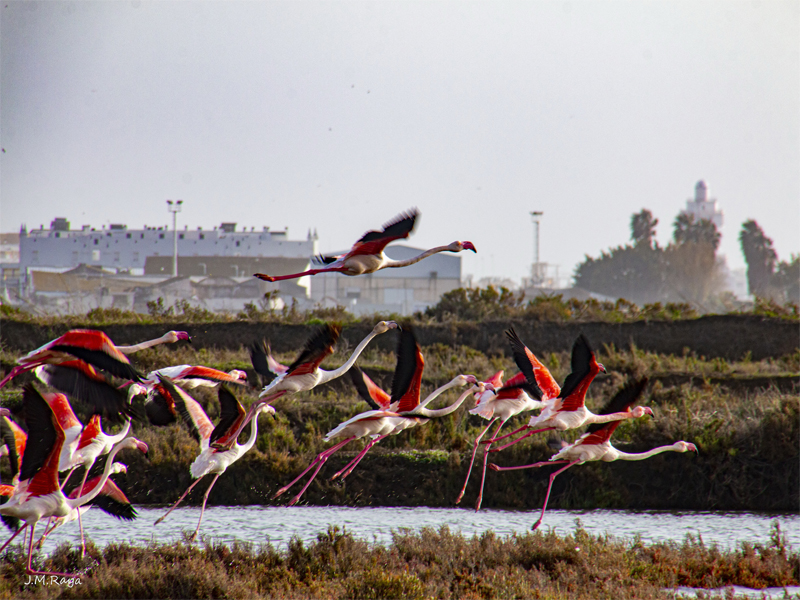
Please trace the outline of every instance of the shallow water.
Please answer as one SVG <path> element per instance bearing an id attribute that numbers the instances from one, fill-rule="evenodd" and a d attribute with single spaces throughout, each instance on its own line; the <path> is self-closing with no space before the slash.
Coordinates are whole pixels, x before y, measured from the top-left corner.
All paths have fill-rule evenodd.
<path id="1" fill-rule="evenodd" d="M 444 525 L 469 537 L 491 530 L 500 536 L 527 533 L 538 516 L 538 511 L 528 512 L 493 510 L 474 511 L 469 509 L 384 507 L 379 508 L 327 507 L 304 506 L 294 507 L 243 506 L 239 507 L 211 507 L 206 510 L 200 535 L 228 544 L 238 541 L 259 544 L 268 542 L 283 550 L 294 535 L 306 542 L 312 542 L 331 525 L 342 527 L 358 538 L 385 545 L 391 542 L 393 532 L 405 527 L 416 532 L 425 527 L 439 528 Z M 593 535 L 608 534 L 620 539 L 633 539 L 636 535 L 646 544 L 672 541 L 680 543 L 689 535 L 700 536 L 706 545 L 715 544 L 724 549 L 736 549 L 742 542 L 769 545 L 772 523 L 777 520 L 793 548 L 800 548 L 800 516 L 796 514 L 769 515 L 760 513 L 677 512 L 603 510 L 581 511 L 553 510 L 547 512 L 541 530 L 553 529 L 561 535 L 574 532 L 576 519 L 580 519 L 583 528 Z M 178 508 L 159 526 L 152 525 L 167 509 L 138 506 L 139 518 L 133 522 L 120 522 L 94 507 L 84 515 L 84 526 L 88 536 L 101 548 L 111 542 L 142 544 L 152 541 L 164 543 L 182 539 L 183 531 L 194 532 L 200 512 L 199 508 Z M 63 542 L 78 544 L 80 539 L 77 521 L 58 529 L 45 544 L 45 552 L 50 552 Z M 40 524 L 37 535 L 43 530 Z"/>

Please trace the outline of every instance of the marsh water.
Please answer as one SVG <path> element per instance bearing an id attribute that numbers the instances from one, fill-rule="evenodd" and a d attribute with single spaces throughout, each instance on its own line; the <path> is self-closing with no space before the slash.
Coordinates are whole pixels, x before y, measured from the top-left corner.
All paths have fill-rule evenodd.
<path id="1" fill-rule="evenodd" d="M 415 532 L 425 527 L 437 529 L 443 526 L 469 537 L 492 530 L 499 536 L 527 533 L 538 516 L 538 511 L 529 512 L 494 510 L 475 511 L 470 509 L 385 507 L 371 508 L 300 506 L 296 507 L 234 506 L 207 508 L 200 534 L 216 542 L 231 544 L 237 541 L 256 545 L 269 543 L 282 550 L 295 535 L 306 543 L 313 541 L 331 525 L 344 529 L 358 538 L 384 545 L 391 542 L 393 533 L 405 528 Z M 608 534 L 620 539 L 631 540 L 638 536 L 644 544 L 671 541 L 681 543 L 689 535 L 701 538 L 706 545 L 716 544 L 723 549 L 736 549 L 743 543 L 768 545 L 775 520 L 794 549 L 800 547 L 800 516 L 793 514 L 770 515 L 757 513 L 686 512 L 601 510 L 581 511 L 553 510 L 547 512 L 541 528 L 544 532 L 551 528 L 562 535 L 574 532 L 577 518 L 585 530 L 594 535 Z M 87 534 L 100 548 L 112 542 L 145 544 L 151 541 L 163 543 L 181 540 L 185 532 L 193 533 L 200 513 L 199 508 L 178 508 L 159 526 L 152 525 L 167 509 L 137 505 L 139 518 L 132 522 L 120 522 L 94 507 L 84 515 L 84 526 Z M 63 542 L 80 543 L 77 521 L 55 531 L 45 544 L 45 552 L 50 552 Z"/>

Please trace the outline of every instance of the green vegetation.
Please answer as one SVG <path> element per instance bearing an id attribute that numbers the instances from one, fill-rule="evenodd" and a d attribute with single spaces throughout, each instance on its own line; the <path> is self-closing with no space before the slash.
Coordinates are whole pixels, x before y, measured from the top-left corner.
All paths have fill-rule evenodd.
<path id="1" fill-rule="evenodd" d="M 646 546 L 637 540 L 629 542 L 588 534 L 577 521 L 574 533 L 564 536 L 538 532 L 500 538 L 491 532 L 468 539 L 447 529 L 396 532 L 388 547 L 371 544 L 333 526 L 309 545 L 295 538 L 283 552 L 267 544 L 257 549 L 249 545 L 226 546 L 206 540 L 200 545 L 185 543 L 139 547 L 113 543 L 101 551 L 89 543 L 87 558 L 81 561 L 79 551 L 63 544 L 47 560 L 36 559 L 40 567 L 73 573 L 85 570 L 79 586 L 25 586 L 25 556 L 18 546 L 8 551 L 0 565 L 0 598 L 217 598 L 422 599 L 426 598 L 655 599 L 671 597 L 667 589 L 679 586 L 713 588 L 736 585 L 757 588 L 798 585 L 800 581 L 800 555 L 788 546 L 776 522 L 768 546 L 743 544 L 738 550 L 726 551 L 704 545 L 702 539 L 688 536 L 682 544 L 671 543 Z"/>

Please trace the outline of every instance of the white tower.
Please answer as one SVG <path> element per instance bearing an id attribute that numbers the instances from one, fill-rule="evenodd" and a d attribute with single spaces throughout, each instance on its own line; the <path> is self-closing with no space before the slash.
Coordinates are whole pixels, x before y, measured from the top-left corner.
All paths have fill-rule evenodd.
<path id="1" fill-rule="evenodd" d="M 695 187 L 695 195 L 694 199 L 688 199 L 686 209 L 681 213 L 686 214 L 692 214 L 696 222 L 704 219 L 712 222 L 720 232 L 723 222 L 723 212 L 717 208 L 717 200 L 709 197 L 709 190 L 705 180 L 699 180 Z"/>

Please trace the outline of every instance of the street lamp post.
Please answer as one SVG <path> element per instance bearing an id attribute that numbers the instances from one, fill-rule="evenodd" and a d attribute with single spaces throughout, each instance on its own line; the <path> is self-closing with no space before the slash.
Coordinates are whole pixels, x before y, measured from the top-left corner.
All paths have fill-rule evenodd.
<path id="1" fill-rule="evenodd" d="M 177 278 L 178 272 L 178 261 L 177 238 L 177 213 L 181 211 L 183 200 L 178 200 L 174 202 L 171 200 L 166 200 L 168 207 L 168 211 L 172 213 L 173 217 L 173 263 L 172 276 Z"/>
<path id="2" fill-rule="evenodd" d="M 532 211 L 530 212 L 534 226 L 534 261 L 532 270 L 532 274 L 535 287 L 539 287 L 541 284 L 544 278 L 541 272 L 539 248 L 539 234 L 540 220 L 543 215 L 543 211 Z"/>

